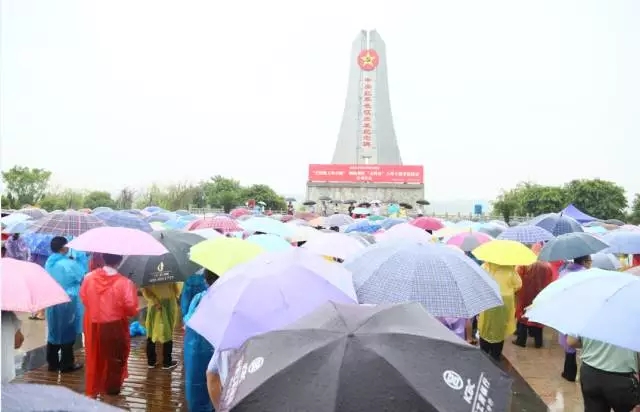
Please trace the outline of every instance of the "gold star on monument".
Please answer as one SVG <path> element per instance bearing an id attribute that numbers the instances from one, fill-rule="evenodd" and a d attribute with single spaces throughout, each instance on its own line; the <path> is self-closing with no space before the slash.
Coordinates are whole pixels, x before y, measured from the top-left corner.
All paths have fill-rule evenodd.
<path id="1" fill-rule="evenodd" d="M 367 50 L 367 53 L 361 57 L 362 64 L 365 66 L 372 66 L 375 62 L 375 56 L 374 56 L 369 52 Z"/>

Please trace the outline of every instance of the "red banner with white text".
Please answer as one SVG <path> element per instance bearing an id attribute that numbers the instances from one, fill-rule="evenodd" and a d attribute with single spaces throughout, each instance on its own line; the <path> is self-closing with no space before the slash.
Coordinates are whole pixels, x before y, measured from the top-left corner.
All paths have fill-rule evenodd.
<path id="1" fill-rule="evenodd" d="M 377 164 L 367 165 L 325 164 L 309 164 L 308 181 L 312 182 L 358 183 L 382 183 L 405 184 L 424 184 L 424 179 L 423 166 L 413 165 L 381 165 Z"/>

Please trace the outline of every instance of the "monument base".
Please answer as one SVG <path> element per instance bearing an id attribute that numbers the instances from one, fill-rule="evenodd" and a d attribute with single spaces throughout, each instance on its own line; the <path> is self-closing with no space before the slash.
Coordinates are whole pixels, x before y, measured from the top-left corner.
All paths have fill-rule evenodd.
<path id="1" fill-rule="evenodd" d="M 312 200 L 318 202 L 320 197 L 326 196 L 334 200 L 339 200 L 343 201 L 348 200 L 365 201 L 378 200 L 384 202 L 392 200 L 398 203 L 403 202 L 411 205 L 416 206 L 415 202 L 424 198 L 424 185 L 420 184 L 403 184 L 381 183 L 348 183 L 308 182 L 306 200 Z"/>

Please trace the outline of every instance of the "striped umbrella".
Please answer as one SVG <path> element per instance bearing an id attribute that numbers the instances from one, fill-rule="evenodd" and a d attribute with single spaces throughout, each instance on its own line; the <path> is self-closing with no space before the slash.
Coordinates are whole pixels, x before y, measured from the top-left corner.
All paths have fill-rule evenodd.
<path id="1" fill-rule="evenodd" d="M 48 212 L 42 209 L 38 208 L 33 208 L 29 207 L 31 208 L 24 208 L 17 211 L 19 213 L 21 213 L 29 216 L 33 219 L 36 220 L 48 215 Z"/>
<path id="2" fill-rule="evenodd" d="M 60 236 L 77 236 L 91 229 L 105 226 L 105 223 L 96 216 L 73 211 L 69 211 L 61 213 L 50 214 L 35 221 L 28 232 L 50 234 Z"/>
<path id="3" fill-rule="evenodd" d="M 212 218 L 206 219 L 201 219 L 195 220 L 189 223 L 185 228 L 186 230 L 190 230 L 210 228 L 226 233 L 234 232 L 243 230 L 238 224 L 236 220 L 226 217 L 221 216 L 217 216 Z"/>

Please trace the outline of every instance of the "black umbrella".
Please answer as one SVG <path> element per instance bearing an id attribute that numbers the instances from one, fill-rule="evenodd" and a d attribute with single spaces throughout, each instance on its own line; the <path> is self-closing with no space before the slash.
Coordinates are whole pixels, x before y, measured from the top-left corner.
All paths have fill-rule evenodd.
<path id="1" fill-rule="evenodd" d="M 193 233 L 177 231 L 155 231 L 150 234 L 166 247 L 169 253 L 161 256 L 126 256 L 119 269 L 120 273 L 128 277 L 135 283 L 140 286 L 163 283 L 183 281 L 201 268 L 189 260 L 189 251 L 192 246 L 205 240 L 205 238 Z"/>
<path id="2" fill-rule="evenodd" d="M 318 200 L 323 201 L 331 201 L 331 198 L 328 196 L 322 196 L 318 198 L 320 199 Z"/>
<path id="3" fill-rule="evenodd" d="M 604 223 L 619 226 L 623 226 L 625 223 L 622 221 L 618 219 L 608 219 L 604 221 Z"/>
<path id="4" fill-rule="evenodd" d="M 314 201 L 306 201 L 302 204 L 304 205 L 309 206 L 315 205 L 317 203 Z"/>
<path id="5" fill-rule="evenodd" d="M 346 200 L 342 202 L 345 204 L 353 204 L 357 203 L 356 200 Z"/>
<path id="6" fill-rule="evenodd" d="M 222 399 L 222 411 L 245 412 L 307 411 L 322 412 L 344 411 L 353 412 L 385 411 L 390 412 L 430 411 L 439 412 L 492 410 L 505 412 L 511 393 L 511 379 L 477 348 L 464 342 L 416 303 L 396 305 L 343 305 L 330 302 L 284 329 L 263 334 L 250 339 L 231 357 L 231 366 Z"/>
<path id="7" fill-rule="evenodd" d="M 400 206 L 407 209 L 411 209 L 414 207 L 410 204 L 406 203 L 403 202 L 398 205 Z"/>
<path id="8" fill-rule="evenodd" d="M 288 197 L 284 199 L 286 200 L 284 201 L 290 202 L 294 202 L 297 200 L 293 197 Z"/>
<path id="9" fill-rule="evenodd" d="M 65 387 L 57 385 L 2 383 L 2 411 L 29 412 L 110 412 L 124 411 L 122 409 L 91 399 L 75 392 Z"/>
<path id="10" fill-rule="evenodd" d="M 430 202 L 426 200 L 422 199 L 415 202 L 417 203 L 417 204 L 426 206 L 431 204 L 430 203 Z"/>

